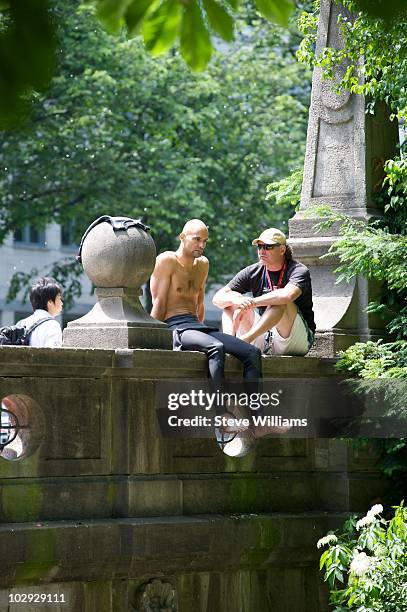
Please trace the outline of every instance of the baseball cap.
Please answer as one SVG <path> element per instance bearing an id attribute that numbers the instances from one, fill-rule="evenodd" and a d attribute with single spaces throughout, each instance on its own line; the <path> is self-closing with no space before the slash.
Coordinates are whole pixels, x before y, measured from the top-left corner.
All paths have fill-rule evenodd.
<path id="1" fill-rule="evenodd" d="M 267 244 L 273 244 L 286 245 L 287 240 L 285 234 L 279 230 L 275 228 L 270 228 L 265 230 L 261 233 L 259 237 L 252 241 L 252 245 L 256 245 L 260 242 Z"/>

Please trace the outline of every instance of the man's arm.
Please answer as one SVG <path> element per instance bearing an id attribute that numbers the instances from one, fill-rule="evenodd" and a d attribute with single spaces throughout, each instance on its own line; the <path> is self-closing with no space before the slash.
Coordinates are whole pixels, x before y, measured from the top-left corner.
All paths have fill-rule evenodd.
<path id="1" fill-rule="evenodd" d="M 150 280 L 150 287 L 153 304 L 151 312 L 151 316 L 162 321 L 166 318 L 166 314 L 168 294 L 174 267 L 174 263 L 170 253 L 163 253 L 157 257 L 154 270 Z"/>
<path id="2" fill-rule="evenodd" d="M 222 309 L 232 306 L 236 306 L 244 308 L 250 307 L 254 306 L 254 299 L 250 297 L 244 296 L 240 293 L 232 290 L 229 286 L 224 286 L 223 288 L 219 289 L 213 298 L 213 304 L 219 308 Z"/>
<path id="3" fill-rule="evenodd" d="M 284 288 L 279 289 L 275 289 L 275 290 L 253 299 L 253 307 L 266 306 L 283 305 L 295 301 L 302 293 L 301 289 L 296 285 L 292 283 L 288 283 Z"/>
<path id="4" fill-rule="evenodd" d="M 204 278 L 198 295 L 197 302 L 197 316 L 198 320 L 202 323 L 204 322 L 205 312 L 204 301 L 205 291 L 205 287 L 208 274 L 209 265 L 209 261 L 204 257 L 202 262 L 202 266 L 204 271 Z"/>
<path id="5" fill-rule="evenodd" d="M 251 277 L 251 273 L 253 266 L 248 266 L 240 271 L 229 283 L 218 291 L 213 298 L 213 304 L 219 308 L 224 309 L 232 306 L 239 307 L 249 308 L 253 306 L 253 298 L 251 297 L 244 296 L 244 294 L 252 290 Z"/>
<path id="6" fill-rule="evenodd" d="M 239 327 L 242 315 L 249 309 L 262 306 L 263 307 L 268 307 L 284 305 L 292 302 L 302 294 L 302 290 L 296 285 L 292 283 L 288 283 L 284 288 L 274 290 L 268 293 L 253 299 L 253 305 L 240 306 L 233 312 L 233 334 L 236 334 L 237 330 Z"/>

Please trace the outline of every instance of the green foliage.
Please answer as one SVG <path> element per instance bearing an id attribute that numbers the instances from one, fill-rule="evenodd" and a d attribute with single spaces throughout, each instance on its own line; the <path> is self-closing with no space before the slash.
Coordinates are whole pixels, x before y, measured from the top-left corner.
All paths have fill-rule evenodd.
<path id="1" fill-rule="evenodd" d="M 293 10 L 294 4 L 291 0 L 255 0 L 255 3 L 259 11 L 263 16 L 284 26 L 288 26 L 288 20 Z"/>
<path id="2" fill-rule="evenodd" d="M 292 207 L 297 211 L 299 209 L 303 176 L 303 169 L 296 169 L 287 176 L 279 180 L 268 184 L 266 189 L 267 191 L 266 200 L 270 200 L 279 206 L 284 206 L 285 208 Z"/>
<path id="3" fill-rule="evenodd" d="M 233 39 L 235 25 L 239 18 L 238 11 L 240 0 L 83 0 L 84 4 L 96 5 L 98 18 L 110 33 L 119 34 L 124 30 L 129 38 L 142 33 L 147 48 L 154 54 L 162 54 L 180 41 L 181 53 L 189 66 L 194 70 L 203 70 L 212 56 L 219 37 L 228 42 Z M 55 28 L 52 17 L 52 0 L 19 0 L 15 2 L 0 0 L 0 61 L 0 127 L 15 125 L 23 119 L 29 110 L 29 99 L 33 92 L 40 92 L 49 84 L 56 51 L 55 44 Z M 293 0 L 247 0 L 243 4 L 247 11 L 254 7 L 263 16 L 286 28 L 295 5 Z M 367 14 L 385 19 L 392 24 L 402 15 L 403 0 L 354 0 L 353 5 Z M 309 2 L 296 2 L 300 6 Z M 309 38 L 303 48 L 311 43 Z M 393 53 L 393 48 L 389 46 L 388 51 Z"/>
<path id="4" fill-rule="evenodd" d="M 405 4 L 405 0 L 355 0 L 354 4 L 356 9 L 364 12 L 372 18 L 378 18 L 388 22 L 398 18 L 404 14 L 406 8 Z"/>
<path id="5" fill-rule="evenodd" d="M 390 378 L 407 378 L 407 342 L 402 341 L 398 341 L 390 343 L 384 343 L 380 340 L 376 342 L 372 341 L 355 343 L 348 350 L 339 352 L 339 360 L 336 367 L 341 371 L 347 371 L 352 373 L 363 379 Z"/>
<path id="6" fill-rule="evenodd" d="M 179 42 L 182 57 L 193 70 L 200 71 L 205 69 L 214 52 L 214 46 L 218 36 L 228 42 L 234 39 L 235 24 L 240 18 L 238 11 L 239 0 L 173 0 L 83 0 L 85 4 L 95 5 L 98 19 L 110 33 L 122 36 L 123 30 L 130 37 L 142 34 L 147 50 L 156 56 L 166 52 Z M 33 94 L 44 91 L 50 83 L 54 68 L 56 51 L 56 29 L 58 25 L 59 11 L 54 12 L 54 0 L 20 0 L 16 2 L 0 2 L 0 129 L 18 125 L 26 118 L 30 110 Z M 286 27 L 294 7 L 294 0 L 255 0 L 254 4 L 263 16 Z"/>
<path id="7" fill-rule="evenodd" d="M 10 122 L 17 123 L 26 115 L 29 109 L 29 98 L 33 91 L 43 91 L 48 85 L 54 69 L 56 44 L 54 23 L 49 8 L 47 0 L 21 0 L 17 2 L 1 3 L 0 10 L 5 9 L 4 13 L 0 13 L 0 130 Z"/>
<path id="8" fill-rule="evenodd" d="M 399 158 L 394 160 L 388 160 L 384 166 L 384 170 L 386 175 L 383 184 L 383 188 L 385 192 L 382 196 L 382 201 L 384 205 L 384 218 L 381 222 L 382 227 L 386 227 L 391 233 L 407 234 L 407 158 L 401 159 Z"/>
<path id="9" fill-rule="evenodd" d="M 206 27 L 200 6 L 196 0 L 185 7 L 182 23 L 180 47 L 181 53 L 186 63 L 190 65 L 193 70 L 198 71 L 204 70 L 210 59 L 213 51 L 209 32 Z"/>
<path id="10" fill-rule="evenodd" d="M 300 20 L 300 28 L 305 37 L 298 52 L 299 60 L 311 66 L 316 65 L 321 67 L 326 78 L 332 79 L 338 66 L 347 67 L 343 72 L 343 76 L 336 87 L 337 91 L 349 90 L 353 93 L 363 94 L 372 100 L 370 110 L 374 113 L 374 105 L 379 100 L 387 103 L 395 115 L 401 119 L 406 117 L 407 109 L 407 91 L 405 85 L 407 81 L 407 10 L 400 10 L 401 2 L 380 2 L 344 0 L 343 5 L 350 10 L 369 9 L 370 13 L 359 12 L 355 19 L 343 16 L 339 19 L 344 39 L 343 49 L 324 48 L 318 57 L 315 57 L 314 48 L 317 22 L 316 13 L 305 12 Z M 392 15 L 392 6 L 397 17 L 385 22 L 379 17 Z M 316 2 L 316 12 L 320 3 Z"/>
<path id="11" fill-rule="evenodd" d="M 300 40 L 294 29 L 288 33 L 251 15 L 251 27 L 238 32 L 236 41 L 227 52 L 215 56 L 207 72 L 198 76 L 191 73 L 178 54 L 152 59 L 139 39 L 113 38 L 95 24 L 93 9 L 72 2 L 68 5 L 61 0 L 55 3 L 60 52 L 56 74 L 46 95 L 36 96 L 32 117 L 23 129 L 4 133 L 0 143 L 0 243 L 7 233 L 27 224 L 41 227 L 52 221 L 63 224 L 75 221 L 79 238 L 91 220 L 102 214 L 120 214 L 142 218 L 150 226 L 159 251 L 176 248 L 179 231 L 187 218 L 201 217 L 210 225 L 210 239 L 207 250 L 211 265 L 211 281 L 232 272 L 251 261 L 254 255 L 250 237 L 271 224 L 282 225 L 287 215 L 283 207 L 277 210 L 263 198 L 266 183 L 280 178 L 300 164 L 305 140 L 309 94 L 309 73 L 296 63 L 293 52 Z"/>
<path id="12" fill-rule="evenodd" d="M 320 566 L 331 589 L 330 601 L 333 606 L 333 612 L 343 612 L 348 609 L 357 612 L 403 612 L 407 598 L 407 511 L 402 502 L 395 510 L 394 516 L 390 521 L 380 517 L 383 507 L 379 504 L 373 506 L 366 516 L 358 521 L 353 517 L 345 523 L 344 533 L 337 536 L 331 532 L 317 543 L 318 548 L 329 545 L 320 557 Z"/>
<path id="13" fill-rule="evenodd" d="M 380 445 L 381 459 L 378 466 L 384 475 L 392 485 L 386 497 L 392 502 L 404 497 L 407 493 L 407 438 L 390 438 L 382 440 L 375 440 Z"/>
<path id="14" fill-rule="evenodd" d="M 237 12 L 239 1 L 207 0 L 150 0 L 89 0 L 96 6 L 99 19 L 110 32 L 117 34 L 124 28 L 128 36 L 133 36 L 141 32 L 147 49 L 155 55 L 165 53 L 180 40 L 180 51 L 186 63 L 195 71 L 201 71 L 205 69 L 215 50 L 217 36 L 227 42 L 234 40 L 235 23 L 238 19 Z M 254 0 L 254 4 L 261 15 L 280 25 L 287 27 L 294 8 L 294 0 Z"/>
<path id="15" fill-rule="evenodd" d="M 317 36 L 317 30 L 319 18 L 320 6 L 320 0 L 314 0 L 311 7 L 307 10 L 303 10 L 300 14 L 298 20 L 298 27 L 303 36 L 297 52 L 297 56 L 299 61 L 310 68 L 314 68 L 316 60 L 315 55 L 315 48 Z"/>

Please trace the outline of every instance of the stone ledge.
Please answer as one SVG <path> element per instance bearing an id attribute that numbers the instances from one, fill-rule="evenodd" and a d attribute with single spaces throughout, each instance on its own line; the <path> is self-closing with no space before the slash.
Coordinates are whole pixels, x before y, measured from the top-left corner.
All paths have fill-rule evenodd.
<path id="1" fill-rule="evenodd" d="M 126 349 L 122 350 L 63 348 L 0 347 L 0 376 L 26 376 L 66 378 L 77 377 L 99 378 L 106 375 L 125 378 L 134 377 L 154 380 L 183 377 L 198 378 L 207 376 L 207 360 L 203 354 L 195 351 L 174 351 L 154 349 Z M 317 377 L 330 376 L 339 376 L 333 367 L 337 359 L 326 357 L 263 356 L 263 376 L 302 378 L 308 376 Z M 240 377 L 242 373 L 242 365 L 235 357 L 228 356 L 226 362 L 226 376 Z"/>
<path id="2" fill-rule="evenodd" d="M 315 566 L 319 554 L 315 546 L 317 540 L 329 529 L 338 528 L 348 515 L 341 513 L 314 512 L 301 514 L 277 514 L 177 517 L 80 521 L 67 521 L 38 523 L 4 524 L 0 525 L 0 548 L 8 553 L 0 556 L 0 587 L 5 588 L 22 584 L 51 583 L 65 580 L 74 581 L 106 580 L 125 576 L 130 579 L 150 574 L 155 575 L 207 571 L 229 571 L 241 568 L 261 569 L 273 565 L 280 567 L 286 563 L 292 565 L 293 556 L 297 559 L 296 566 Z"/>
<path id="3" fill-rule="evenodd" d="M 50 478 L 0 479 L 1 490 L 0 521 L 16 524 L 28 521 L 71 520 L 107 520 L 117 517 L 194 516 L 207 513 L 225 514 L 250 512 L 254 513 L 316 511 L 346 511 L 349 507 L 354 511 L 364 511 L 373 497 L 369 493 L 374 486 L 377 495 L 384 490 L 381 474 L 376 473 L 366 474 L 355 472 L 346 474 L 342 472 L 318 472 L 280 471 L 282 472 L 255 474 L 204 474 L 200 475 L 180 474 L 167 478 L 160 476 L 155 478 L 133 477 L 100 477 Z"/>

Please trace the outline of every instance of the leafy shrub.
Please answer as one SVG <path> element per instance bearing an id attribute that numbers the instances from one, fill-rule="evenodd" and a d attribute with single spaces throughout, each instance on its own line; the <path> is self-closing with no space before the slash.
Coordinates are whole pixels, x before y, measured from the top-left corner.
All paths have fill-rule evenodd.
<path id="1" fill-rule="evenodd" d="M 395 507 L 395 515 L 390 521 L 382 518 L 383 507 L 379 504 L 373 506 L 365 516 L 357 521 L 355 517 L 351 517 L 345 524 L 344 533 L 338 536 L 331 532 L 317 543 L 318 548 L 328 545 L 329 547 L 322 555 L 320 561 L 320 570 L 324 569 L 325 579 L 331 588 L 330 601 L 334 606 L 333 612 L 343 612 L 347 610 L 358 612 L 401 612 L 406 609 L 407 593 L 407 509 L 402 505 Z"/>

